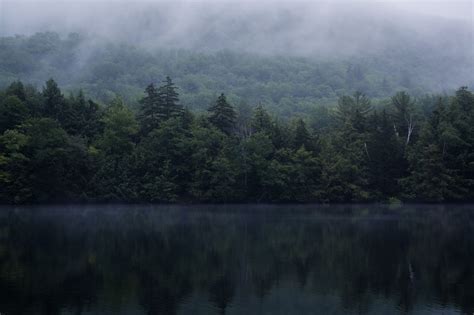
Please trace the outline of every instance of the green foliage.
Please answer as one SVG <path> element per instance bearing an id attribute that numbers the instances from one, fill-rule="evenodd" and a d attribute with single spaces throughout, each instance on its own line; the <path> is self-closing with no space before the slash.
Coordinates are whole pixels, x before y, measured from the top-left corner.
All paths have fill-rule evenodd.
<path id="1" fill-rule="evenodd" d="M 409 95 L 405 92 L 399 92 L 391 98 L 392 108 L 394 112 L 393 116 L 394 118 L 394 125 L 396 133 L 400 140 L 408 146 L 413 136 L 413 132 L 416 131 L 417 120 L 416 117 L 415 107 Z"/>
<path id="2" fill-rule="evenodd" d="M 24 103 L 16 96 L 7 96 L 0 104 L 0 133 L 5 131 L 5 130 L 13 128 L 22 122 L 27 118 L 29 113 L 28 109 Z"/>
<path id="3" fill-rule="evenodd" d="M 226 134 L 230 134 L 234 131 L 236 119 L 236 114 L 234 108 L 228 103 L 224 94 L 221 94 L 214 105 L 211 106 L 208 110 L 210 114 L 209 121 L 217 128 Z"/>
<path id="4" fill-rule="evenodd" d="M 336 117 L 339 121 L 341 125 L 345 126 L 349 126 L 354 129 L 354 131 L 358 133 L 362 133 L 367 131 L 367 119 L 369 114 L 372 109 L 369 99 L 365 95 L 360 92 L 356 92 L 353 97 L 349 96 L 342 96 L 339 100 L 338 104 L 336 108 Z"/>
<path id="5" fill-rule="evenodd" d="M 374 110 L 370 99 L 362 93 L 340 97 L 337 107 L 313 112 L 313 116 L 286 121 L 271 116 L 261 104 L 253 108 L 242 103 L 234 110 L 223 93 L 205 114 L 195 114 L 181 107 L 176 85 L 168 77 L 161 87 L 148 86 L 137 116 L 118 96 L 105 108 L 86 98 L 82 92 L 65 97 L 54 80 L 49 80 L 41 93 L 16 81 L 0 94 L 0 202 L 6 203 L 85 201 L 176 202 L 320 202 L 415 201 L 467 201 L 472 199 L 474 187 L 474 96 L 465 88 L 460 88 L 454 96 L 423 97 L 424 110 L 417 110 L 417 102 L 405 93 L 400 93 Z"/>
<path id="6" fill-rule="evenodd" d="M 440 99 L 434 111 L 421 130 L 420 139 L 411 150 L 408 155 L 411 171 L 410 175 L 403 179 L 406 194 L 430 201 L 459 200 L 467 199 L 472 197 L 472 187 L 473 143 L 472 112 L 474 105 L 474 99 L 471 92 L 461 88 L 456 94 L 450 107 L 446 107 Z"/>
<path id="7" fill-rule="evenodd" d="M 133 113 L 126 107 L 121 99 L 117 97 L 109 106 L 106 110 L 103 118 L 104 128 L 104 133 L 98 141 L 98 147 L 102 150 L 105 155 L 112 156 L 117 156 L 117 157 L 131 153 L 134 147 L 133 138 L 138 133 L 138 124 Z"/>
<path id="8" fill-rule="evenodd" d="M 462 62 L 449 60 L 441 53 L 422 56 L 416 48 L 398 44 L 386 51 L 368 53 L 363 57 L 339 57 L 320 59 L 248 54 L 229 51 L 222 51 L 202 53 L 182 50 L 149 49 L 116 43 L 111 43 L 77 34 L 62 38 L 56 33 L 38 33 L 30 36 L 0 37 L 0 88 L 4 88 L 13 81 L 20 79 L 27 83 L 39 86 L 52 76 L 69 91 L 84 90 L 86 94 L 103 103 L 107 103 L 120 94 L 128 104 L 134 104 L 143 97 L 143 88 L 158 77 L 169 74 L 180 87 L 180 98 L 184 107 L 204 111 L 223 90 L 233 105 L 244 101 L 253 106 L 261 102 L 272 112 L 286 117 L 308 113 L 318 104 L 334 104 L 341 95 L 350 95 L 358 90 L 372 98 L 387 98 L 401 89 L 416 95 L 443 90 L 451 91 L 460 84 L 472 84 L 463 80 L 470 77 L 469 68 Z"/>
<path id="9" fill-rule="evenodd" d="M 273 126 L 271 117 L 265 109 L 260 103 L 255 109 L 253 115 L 251 122 L 251 125 L 253 132 L 261 132 L 269 134 L 271 134 Z"/>
<path id="10" fill-rule="evenodd" d="M 407 162 L 404 156 L 404 146 L 398 141 L 397 136 L 390 118 L 384 109 L 380 115 L 375 111 L 370 120 L 370 130 L 367 145 L 370 189 L 377 195 L 376 198 L 383 198 L 389 196 L 396 196 L 400 193 L 398 184 L 398 180 L 405 175 L 405 171 L 407 167 Z"/>
<path id="11" fill-rule="evenodd" d="M 265 175 L 263 181 L 268 193 L 268 199 L 272 201 L 280 201 L 289 202 L 294 201 L 303 202 L 318 201 L 317 192 L 320 184 L 321 172 L 320 162 L 311 152 L 306 150 L 303 145 L 296 151 L 289 149 L 281 149 L 275 153 L 275 157 L 270 163 L 268 171 Z"/>
<path id="12" fill-rule="evenodd" d="M 296 122 L 295 136 L 294 137 L 293 144 L 295 149 L 298 149 L 302 147 L 311 150 L 314 148 L 313 144 L 313 140 L 308 130 L 307 130 L 305 122 L 301 119 L 298 119 Z"/>
<path id="13" fill-rule="evenodd" d="M 141 105 L 139 117 L 140 123 L 142 127 L 144 135 L 152 130 L 159 127 L 160 121 L 163 119 L 161 111 L 161 101 L 158 93 L 158 89 L 153 84 L 149 84 L 145 90 L 146 96 L 140 101 Z"/>
<path id="14" fill-rule="evenodd" d="M 43 88 L 42 95 L 44 99 L 43 114 L 44 116 L 49 117 L 55 119 L 60 122 L 63 122 L 67 115 L 66 102 L 63 95 L 60 90 L 57 84 L 53 79 L 49 79 L 46 84 Z"/>
<path id="15" fill-rule="evenodd" d="M 29 158 L 24 154 L 24 148 L 27 144 L 29 139 L 26 135 L 16 130 L 7 130 L 0 138 L 0 201 L 7 203 L 11 202 L 16 203 L 20 203 L 28 201 L 31 196 L 32 192 L 29 186 L 27 170 L 29 162 Z"/>
<path id="16" fill-rule="evenodd" d="M 2 137 L 2 143 L 7 152 L 3 156 L 4 176 L 9 187 L 7 201 L 16 203 L 23 202 L 35 202 L 80 200 L 87 187 L 90 164 L 85 146 L 79 139 L 70 138 L 57 122 L 49 118 L 33 118 L 26 121 L 15 130 L 7 130 Z"/>

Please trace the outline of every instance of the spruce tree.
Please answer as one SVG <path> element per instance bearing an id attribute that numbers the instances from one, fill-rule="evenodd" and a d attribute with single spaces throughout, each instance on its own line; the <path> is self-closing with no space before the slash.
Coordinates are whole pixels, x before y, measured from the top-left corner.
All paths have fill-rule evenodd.
<path id="1" fill-rule="evenodd" d="M 159 95 L 158 90 L 152 82 L 146 87 L 145 92 L 146 96 L 140 100 L 141 106 L 139 116 L 139 120 L 141 124 L 141 127 L 143 134 L 147 134 L 154 129 L 159 127 L 160 120 L 163 118 L 161 114 L 160 116 L 161 102 Z"/>
<path id="2" fill-rule="evenodd" d="M 233 106 L 228 103 L 224 94 L 222 93 L 218 98 L 215 104 L 211 106 L 208 110 L 210 114 L 209 121 L 217 128 L 223 132 L 229 135 L 234 131 L 236 120 L 236 114 Z"/>
<path id="3" fill-rule="evenodd" d="M 162 121 L 168 120 L 169 118 L 176 117 L 182 117 L 184 109 L 179 103 L 179 93 L 177 92 L 177 88 L 168 75 L 165 80 L 163 85 L 159 88 L 158 93 L 159 98 L 158 113 L 159 116 Z"/>

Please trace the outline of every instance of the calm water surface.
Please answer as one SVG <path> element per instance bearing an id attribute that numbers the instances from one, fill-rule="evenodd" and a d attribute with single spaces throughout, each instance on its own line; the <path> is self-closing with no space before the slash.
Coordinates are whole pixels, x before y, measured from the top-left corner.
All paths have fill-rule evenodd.
<path id="1" fill-rule="evenodd" d="M 394 314 L 474 314 L 474 206 L 406 206 L 394 209 L 380 206 L 226 206 L 96 206 L 0 207 L 0 311 L 2 315 L 23 314 Z"/>

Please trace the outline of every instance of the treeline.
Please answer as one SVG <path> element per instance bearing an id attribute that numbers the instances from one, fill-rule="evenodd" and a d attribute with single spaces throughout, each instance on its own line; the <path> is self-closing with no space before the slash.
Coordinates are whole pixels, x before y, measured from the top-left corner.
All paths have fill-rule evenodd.
<path id="1" fill-rule="evenodd" d="M 168 77 L 160 87 L 149 84 L 135 114 L 119 97 L 105 107 L 86 99 L 82 92 L 65 97 L 51 78 L 40 91 L 16 81 L 0 94 L 0 199 L 2 203 L 79 202 L 125 201 L 130 202 L 361 202 L 406 200 L 435 202 L 472 200 L 474 195 L 474 95 L 463 86 L 452 96 L 430 97 L 430 111 L 420 111 L 414 99 L 404 92 L 399 92 L 384 106 L 373 108 L 370 99 L 361 93 L 341 97 L 336 107 L 329 110 L 330 123 L 318 129 L 309 128 L 303 118 L 283 121 L 271 115 L 263 106 L 234 108 L 223 94 L 202 114 L 196 114 L 181 105 L 176 85 Z"/>

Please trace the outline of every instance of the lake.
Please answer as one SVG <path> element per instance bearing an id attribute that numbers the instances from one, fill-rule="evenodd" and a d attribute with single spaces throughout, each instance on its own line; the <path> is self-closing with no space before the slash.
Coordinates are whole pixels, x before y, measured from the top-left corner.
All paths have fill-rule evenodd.
<path id="1" fill-rule="evenodd" d="M 108 205 L 104 206 L 57 206 L 0 207 L 0 311 L 2 315 L 23 314 L 351 314 L 474 314 L 474 206 L 466 205 L 360 206 L 271 206 L 267 205 L 161 206 Z"/>

